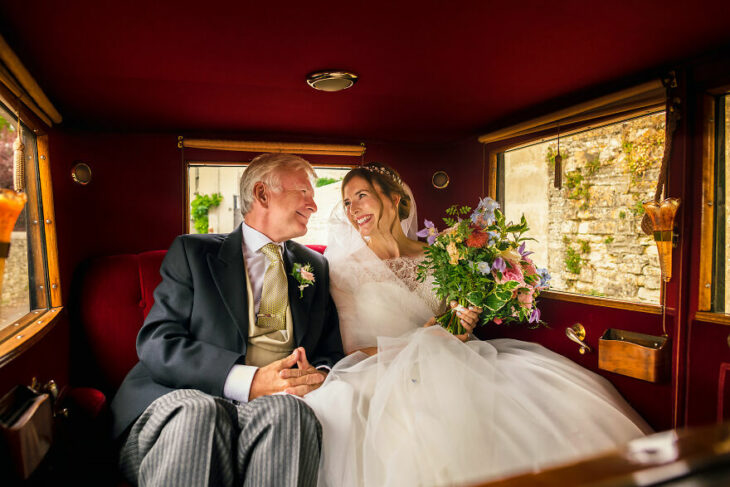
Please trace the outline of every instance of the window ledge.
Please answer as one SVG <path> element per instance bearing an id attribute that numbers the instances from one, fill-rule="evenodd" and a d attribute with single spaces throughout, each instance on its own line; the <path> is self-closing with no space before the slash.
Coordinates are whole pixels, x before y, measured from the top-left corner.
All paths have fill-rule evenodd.
<path id="1" fill-rule="evenodd" d="M 606 307 L 653 314 L 662 314 L 662 306 L 643 303 L 637 303 L 608 298 L 583 295 L 559 291 L 544 291 L 539 294 L 542 297 L 559 301 L 572 302 L 596 306 Z M 672 309 L 667 308 L 667 313 L 671 315 Z"/>
<path id="2" fill-rule="evenodd" d="M 23 317 L 17 320 L 11 325 L 0 331 L 0 367 L 8 362 L 25 350 L 29 348 L 53 328 L 57 322 L 60 314 L 63 307 L 56 307 L 56 308 L 33 310 Z"/>
<path id="3" fill-rule="evenodd" d="M 707 312 L 699 311 L 695 313 L 694 320 L 696 321 L 707 322 L 725 325 L 730 327 L 730 314 Z"/>

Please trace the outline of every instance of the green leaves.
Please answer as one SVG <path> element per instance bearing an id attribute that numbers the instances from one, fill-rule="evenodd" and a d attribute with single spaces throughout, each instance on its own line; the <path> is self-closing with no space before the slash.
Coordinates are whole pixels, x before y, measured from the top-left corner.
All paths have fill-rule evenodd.
<path id="1" fill-rule="evenodd" d="M 444 217 L 443 220 L 447 226 L 452 227 L 456 225 L 462 218 L 460 218 L 468 214 L 472 209 L 468 206 L 453 205 L 446 210 L 446 214 L 454 218 Z"/>
<path id="2" fill-rule="evenodd" d="M 195 197 L 191 203 L 191 215 L 193 219 L 196 232 L 200 234 L 208 234 L 209 214 L 209 209 L 215 207 L 219 206 L 223 198 L 222 194 L 216 193 L 209 195 L 196 193 Z"/>

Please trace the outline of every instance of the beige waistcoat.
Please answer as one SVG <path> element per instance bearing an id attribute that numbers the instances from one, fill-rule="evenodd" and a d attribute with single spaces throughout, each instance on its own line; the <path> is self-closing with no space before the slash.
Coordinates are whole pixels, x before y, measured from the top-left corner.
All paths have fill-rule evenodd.
<path id="1" fill-rule="evenodd" d="M 256 326 L 255 306 L 250 279 L 247 267 L 244 264 L 245 272 L 249 320 L 247 348 L 245 359 L 246 365 L 262 367 L 291 354 L 294 349 L 293 321 L 289 304 L 286 310 L 286 330 L 273 330 Z"/>

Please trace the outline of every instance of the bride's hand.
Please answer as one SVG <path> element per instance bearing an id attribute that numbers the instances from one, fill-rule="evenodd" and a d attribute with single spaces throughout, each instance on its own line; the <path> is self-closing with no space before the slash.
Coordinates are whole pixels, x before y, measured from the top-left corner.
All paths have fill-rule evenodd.
<path id="1" fill-rule="evenodd" d="M 456 308 L 455 312 L 460 319 L 461 325 L 466 331 L 466 333 L 455 336 L 463 342 L 467 341 L 474 329 L 479 322 L 479 318 L 483 310 L 479 307 L 471 306 L 467 308 L 460 306 L 456 300 L 452 300 L 449 305 L 452 309 Z M 435 317 L 431 317 L 423 326 L 428 327 L 436 325 L 437 322 Z"/>
<path id="2" fill-rule="evenodd" d="M 461 307 L 455 299 L 450 302 L 450 307 L 455 310 L 457 315 L 460 319 L 461 326 L 466 330 L 466 333 L 459 335 L 455 335 L 463 342 L 467 341 L 469 336 L 479 322 L 479 318 L 483 310 L 479 307 L 471 306 L 467 308 Z"/>

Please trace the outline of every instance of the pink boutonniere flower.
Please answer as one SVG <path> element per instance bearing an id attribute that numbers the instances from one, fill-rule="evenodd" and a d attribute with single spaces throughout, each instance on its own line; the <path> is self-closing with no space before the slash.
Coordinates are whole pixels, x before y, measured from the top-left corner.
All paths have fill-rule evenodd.
<path id="1" fill-rule="evenodd" d="M 300 291 L 300 300 L 303 296 L 303 290 L 307 287 L 315 282 L 315 277 L 313 273 L 313 269 L 310 263 L 304 264 L 299 263 L 295 263 L 292 270 L 291 274 L 299 283 L 298 287 Z"/>

